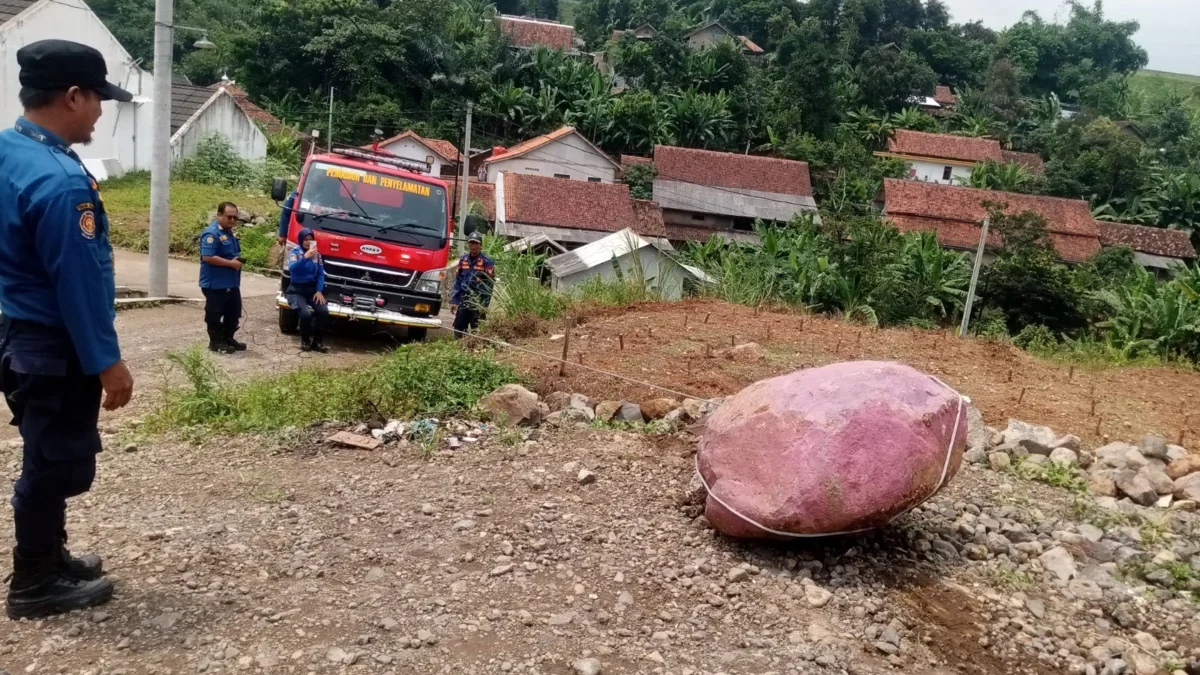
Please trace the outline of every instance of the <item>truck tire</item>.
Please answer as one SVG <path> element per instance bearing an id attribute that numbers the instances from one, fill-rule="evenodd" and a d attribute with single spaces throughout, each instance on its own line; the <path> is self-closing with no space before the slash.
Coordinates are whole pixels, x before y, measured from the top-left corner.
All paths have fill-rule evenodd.
<path id="1" fill-rule="evenodd" d="M 422 342 L 426 340 L 428 332 L 428 328 L 421 328 L 409 327 L 407 330 L 407 336 L 410 342 Z"/>
<path id="2" fill-rule="evenodd" d="M 299 330 L 299 317 L 297 312 L 289 308 L 280 307 L 278 310 L 279 327 L 281 332 L 286 335 L 291 335 L 296 334 Z"/>

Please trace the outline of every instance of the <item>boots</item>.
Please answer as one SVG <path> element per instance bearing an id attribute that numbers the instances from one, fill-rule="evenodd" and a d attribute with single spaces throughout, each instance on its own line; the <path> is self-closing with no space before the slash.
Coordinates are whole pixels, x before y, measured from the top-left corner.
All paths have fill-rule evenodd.
<path id="1" fill-rule="evenodd" d="M 35 618 L 64 613 L 103 604 L 112 598 L 113 584 L 105 579 L 84 580 L 68 576 L 63 569 L 64 562 L 62 551 L 43 558 L 23 558 L 14 549 L 13 558 L 14 567 L 6 603 L 7 614 L 10 619 Z"/>
<path id="2" fill-rule="evenodd" d="M 67 535 L 65 530 L 62 534 L 62 545 L 60 549 L 60 570 L 68 576 L 84 581 L 91 581 L 103 577 L 103 563 L 101 558 L 94 554 L 87 554 L 80 557 L 74 557 L 66 547 Z"/>
<path id="3" fill-rule="evenodd" d="M 210 351 L 223 354 L 230 354 L 237 350 L 234 346 L 226 342 L 225 338 L 221 332 L 210 330 L 208 332 L 210 340 L 209 349 Z"/>
<path id="4" fill-rule="evenodd" d="M 247 344 L 236 340 L 232 335 L 225 337 L 225 343 L 232 347 L 236 351 L 246 351 L 248 347 Z"/>
<path id="5" fill-rule="evenodd" d="M 324 338 L 318 335 L 313 337 L 311 344 L 311 351 L 312 351 L 324 354 L 329 352 L 329 348 L 324 345 L 323 339 Z"/>
<path id="6" fill-rule="evenodd" d="M 301 337 L 301 348 L 300 346 L 302 352 L 309 352 L 313 351 L 313 340 L 311 336 L 302 334 Z"/>

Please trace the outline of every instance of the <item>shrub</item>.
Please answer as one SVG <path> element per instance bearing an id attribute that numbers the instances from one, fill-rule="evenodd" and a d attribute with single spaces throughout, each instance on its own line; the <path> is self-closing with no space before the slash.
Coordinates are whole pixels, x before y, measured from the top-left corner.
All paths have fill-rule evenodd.
<path id="1" fill-rule="evenodd" d="M 316 366 L 283 375 L 266 375 L 233 384 L 199 347 L 169 355 L 169 360 L 183 371 L 189 385 L 181 392 L 168 391 L 163 404 L 148 422 L 151 430 L 161 431 L 172 428 L 200 426 L 227 432 L 268 431 L 288 426 L 301 426 L 323 419 L 347 420 L 360 419 L 377 412 L 385 416 L 406 418 L 418 415 L 443 415 L 468 410 L 481 397 L 503 384 L 518 380 L 511 366 L 498 362 L 490 352 L 472 354 L 451 340 L 407 345 L 364 366 L 345 371 Z"/>
<path id="2" fill-rule="evenodd" d="M 622 181 L 629 186 L 631 198 L 648 200 L 653 198 L 653 182 L 657 175 L 657 170 L 654 164 L 650 163 L 643 164 L 632 164 L 624 168 Z"/>
<path id="3" fill-rule="evenodd" d="M 1057 348 L 1058 342 L 1053 333 L 1046 326 L 1033 324 L 1026 326 L 1013 339 L 1014 344 L 1028 351 L 1041 354 L 1052 352 Z"/>

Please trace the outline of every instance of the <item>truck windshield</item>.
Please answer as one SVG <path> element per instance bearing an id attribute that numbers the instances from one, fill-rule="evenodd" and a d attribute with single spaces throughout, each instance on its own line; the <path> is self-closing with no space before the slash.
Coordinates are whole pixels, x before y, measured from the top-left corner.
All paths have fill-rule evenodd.
<path id="1" fill-rule="evenodd" d="M 447 199 L 444 188 L 409 179 L 371 171 L 315 161 L 309 168 L 299 200 L 299 210 L 316 229 L 334 230 L 355 236 L 431 248 L 439 248 L 438 240 L 445 236 Z"/>

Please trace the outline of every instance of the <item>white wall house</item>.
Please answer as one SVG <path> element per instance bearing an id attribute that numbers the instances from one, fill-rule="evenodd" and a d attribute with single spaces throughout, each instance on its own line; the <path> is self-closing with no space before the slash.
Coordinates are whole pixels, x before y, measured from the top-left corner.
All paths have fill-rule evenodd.
<path id="1" fill-rule="evenodd" d="M 102 53 L 107 65 L 109 80 L 136 95 L 131 103 L 106 102 L 91 144 L 74 148 L 97 178 L 101 179 L 135 169 L 149 169 L 151 153 L 152 108 L 148 99 L 152 86 L 152 77 L 137 64 L 102 22 L 82 0 L 3 0 L 0 4 L 0 125 L 8 127 L 23 113 L 18 97 L 20 87 L 16 51 L 29 44 L 46 39 L 67 39 L 94 47 Z"/>
<path id="2" fill-rule="evenodd" d="M 960 185 L 966 183 L 970 178 L 974 164 L 945 160 L 932 160 L 922 159 L 906 161 L 908 169 L 907 176 L 910 180 L 950 185 Z"/>
<path id="3" fill-rule="evenodd" d="M 582 181 L 609 183 L 615 182 L 621 166 L 572 127 L 563 127 L 555 131 L 526 141 L 502 152 L 496 152 L 485 162 L 487 182 L 495 183 L 500 173 L 535 175 Z"/>
<path id="4" fill-rule="evenodd" d="M 171 151 L 173 161 L 193 156 L 202 141 L 213 134 L 219 134 L 228 141 L 238 156 L 255 161 L 265 158 L 267 149 L 267 137 L 256 123 L 250 119 L 234 97 L 223 88 L 213 89 L 183 85 L 172 85 Z"/>
<path id="5" fill-rule="evenodd" d="M 379 148 L 405 159 L 430 163 L 432 176 L 454 175 L 460 165 L 461 155 L 454 144 L 446 140 L 424 138 L 411 131 L 406 132 L 380 142 Z"/>

